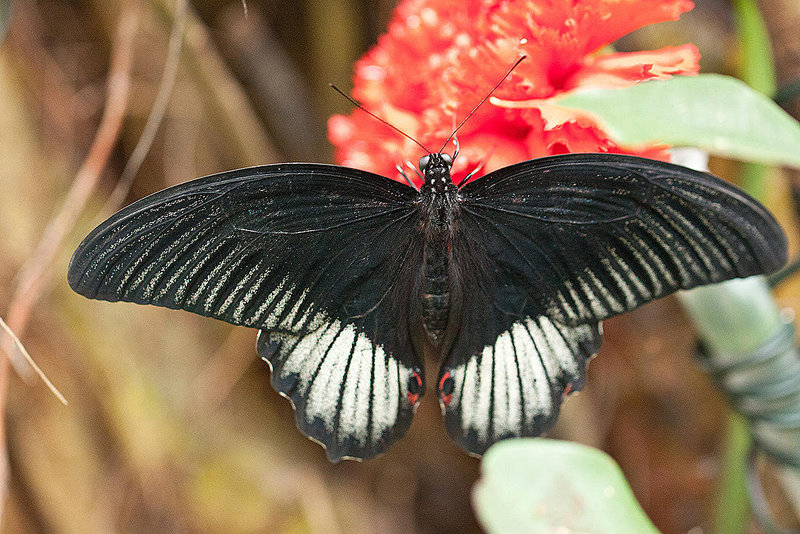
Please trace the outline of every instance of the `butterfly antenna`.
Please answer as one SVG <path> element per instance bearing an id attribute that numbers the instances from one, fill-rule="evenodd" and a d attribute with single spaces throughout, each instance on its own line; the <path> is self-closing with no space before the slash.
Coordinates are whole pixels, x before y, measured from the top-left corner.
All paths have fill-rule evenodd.
<path id="1" fill-rule="evenodd" d="M 329 86 L 357 107 L 380 122 L 394 130 L 415 143 L 429 154 L 432 152 L 418 141 L 398 128 L 388 122 L 365 108 L 363 105 L 342 91 L 332 83 L 329 83 Z"/>
<path id="2" fill-rule="evenodd" d="M 447 139 L 438 153 L 442 153 L 446 146 L 451 141 L 458 131 L 477 110 L 498 88 L 508 77 L 513 71 L 527 56 L 523 55 L 516 61 L 497 84 L 492 89 L 469 113 L 453 131 Z"/>

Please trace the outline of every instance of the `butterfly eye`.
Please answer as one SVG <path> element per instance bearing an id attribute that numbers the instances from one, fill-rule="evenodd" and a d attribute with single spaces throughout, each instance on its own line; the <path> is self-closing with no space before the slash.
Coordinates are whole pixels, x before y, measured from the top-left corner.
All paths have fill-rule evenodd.
<path id="1" fill-rule="evenodd" d="M 453 158 L 448 154 L 441 154 L 442 160 L 446 163 L 448 167 L 452 166 L 453 160 Z"/>
<path id="2" fill-rule="evenodd" d="M 427 155 L 422 157 L 419 161 L 419 166 L 420 170 L 424 172 L 428 165 L 430 161 L 430 155 Z"/>

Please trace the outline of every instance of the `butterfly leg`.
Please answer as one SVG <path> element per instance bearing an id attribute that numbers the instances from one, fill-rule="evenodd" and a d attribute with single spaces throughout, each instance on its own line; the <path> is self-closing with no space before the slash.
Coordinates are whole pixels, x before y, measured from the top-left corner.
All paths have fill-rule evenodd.
<path id="1" fill-rule="evenodd" d="M 398 172 L 406 181 L 409 185 L 418 191 L 419 191 L 419 189 L 404 171 L 402 167 L 398 164 L 395 167 Z"/>
<path id="2" fill-rule="evenodd" d="M 481 164 L 477 166 L 474 170 L 467 174 L 457 185 L 459 188 L 464 184 L 484 167 L 485 161 L 485 159 Z"/>

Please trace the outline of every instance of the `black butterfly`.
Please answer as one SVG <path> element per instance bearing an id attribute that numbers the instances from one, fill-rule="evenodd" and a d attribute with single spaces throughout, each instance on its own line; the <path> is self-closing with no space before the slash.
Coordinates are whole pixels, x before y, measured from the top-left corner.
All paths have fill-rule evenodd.
<path id="1" fill-rule="evenodd" d="M 271 365 L 273 387 L 292 401 L 299 430 L 326 447 L 329 459 L 368 458 L 383 452 L 406 432 L 425 388 L 423 346 L 429 344 L 441 351 L 441 367 L 435 383 L 449 435 L 468 452 L 480 454 L 501 438 L 539 435 L 554 425 L 563 397 L 584 385 L 587 361 L 600 347 L 599 322 L 682 288 L 774 271 L 786 261 L 786 238 L 776 221 L 760 204 L 735 187 L 715 177 L 676 165 L 629 156 L 602 154 L 573 154 L 532 160 L 497 170 L 459 188 L 450 179 L 451 156 L 433 152 L 419 162 L 426 181 L 419 191 L 388 178 L 351 168 L 319 164 L 278 164 L 220 173 L 163 190 L 128 206 L 95 229 L 76 250 L 69 268 L 69 284 L 82 296 L 112 301 L 122 300 L 186 310 L 259 330 L 257 351 Z"/>

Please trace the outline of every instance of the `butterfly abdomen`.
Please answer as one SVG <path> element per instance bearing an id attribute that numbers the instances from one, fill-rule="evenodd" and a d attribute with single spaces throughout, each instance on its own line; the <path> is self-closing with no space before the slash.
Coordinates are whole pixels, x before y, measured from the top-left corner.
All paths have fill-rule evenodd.
<path id="1" fill-rule="evenodd" d="M 423 325 L 429 338 L 434 345 L 439 345 L 448 323 L 450 308 L 450 289 L 448 271 L 448 260 L 445 247 L 435 241 L 429 242 L 425 245 L 421 293 Z"/>

